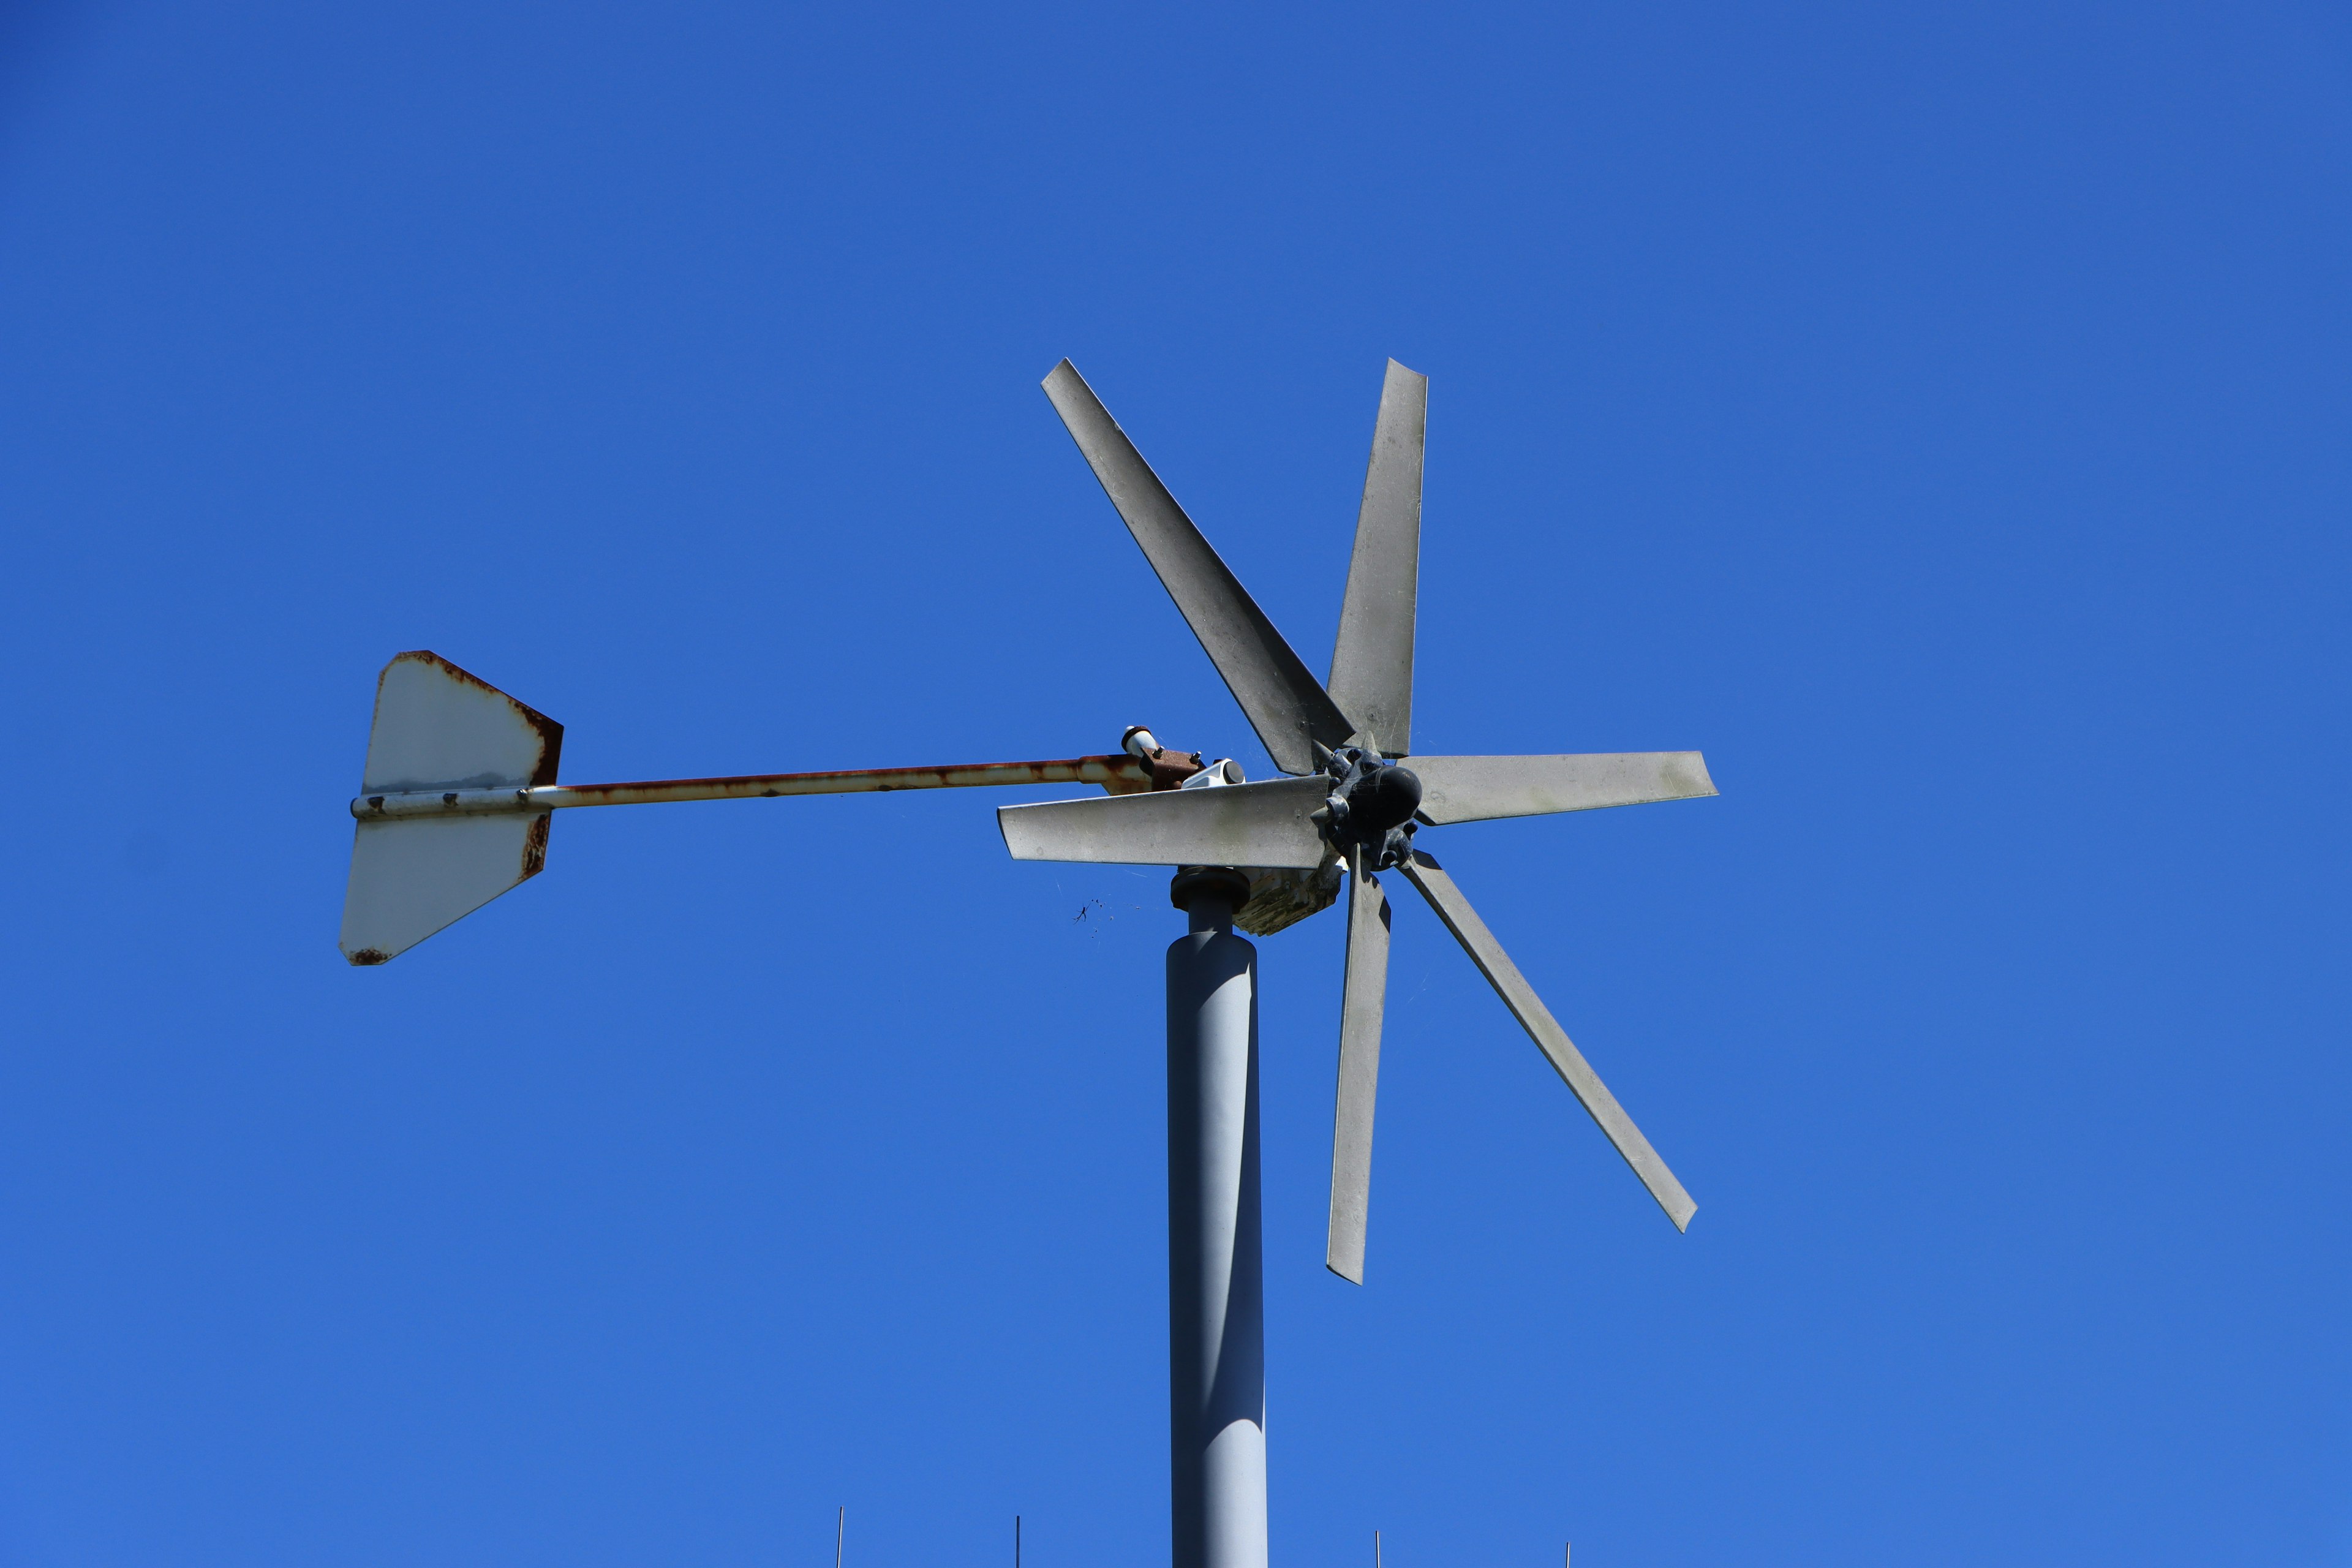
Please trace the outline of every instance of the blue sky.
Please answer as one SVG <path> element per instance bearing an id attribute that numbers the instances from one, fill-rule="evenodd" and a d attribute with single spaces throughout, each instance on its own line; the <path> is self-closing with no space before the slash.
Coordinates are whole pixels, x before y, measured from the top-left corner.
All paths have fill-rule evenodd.
<path id="1" fill-rule="evenodd" d="M 347 970 L 333 945 L 373 673 L 397 649 L 433 647 L 565 722 L 568 781 L 1108 752 L 1125 726 L 1269 766 L 1035 386 L 1070 354 L 1311 666 L 1328 659 L 1383 357 L 1432 376 L 1416 741 L 1427 752 L 1704 749 L 1720 800 L 1449 830 L 1445 862 L 1701 1205 L 1677 1237 L 1423 908 L 1399 904 L 1366 1288 L 1321 1268 L 1341 921 L 1328 915 L 1262 943 L 1273 1552 L 1281 1564 L 1444 1565 L 1851 1564 L 2352 1563 L 2345 942 L 2352 25 L 2321 5 L 1202 8 L 15 6 L 0 27 L 0 710 L 12 766 L 0 1042 L 0 1559 L 27 1565 L 823 1563 L 845 1504 L 851 1568 L 1003 1562 L 1022 1513 L 1031 1568 L 1166 1561 L 1161 949 L 1180 927 L 1157 872 L 1010 864 L 980 794 L 646 808 L 559 820 L 547 874 L 379 971 Z"/>

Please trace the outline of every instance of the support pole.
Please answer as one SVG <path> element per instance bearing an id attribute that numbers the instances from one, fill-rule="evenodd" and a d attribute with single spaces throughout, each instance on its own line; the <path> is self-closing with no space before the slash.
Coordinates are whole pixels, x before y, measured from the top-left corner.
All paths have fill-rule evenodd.
<path id="1" fill-rule="evenodd" d="M 1266 1568 L 1267 1544 L 1255 947 L 1231 931 L 1234 910 L 1248 897 L 1248 881 L 1231 868 L 1185 868 L 1171 885 L 1171 900 L 1190 916 L 1190 931 L 1168 952 L 1168 1000 L 1172 1568 Z"/>

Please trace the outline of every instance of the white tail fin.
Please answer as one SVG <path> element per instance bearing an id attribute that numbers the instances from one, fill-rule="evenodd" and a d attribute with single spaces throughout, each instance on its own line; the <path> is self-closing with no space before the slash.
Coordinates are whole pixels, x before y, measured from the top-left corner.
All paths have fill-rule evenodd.
<path id="1" fill-rule="evenodd" d="M 363 820 L 357 826 L 340 945 L 353 965 L 380 964 L 539 872 L 544 865 L 550 818 L 543 814 Z M 396 655 L 381 675 L 361 793 L 551 785 L 556 782 L 562 727 L 430 651 Z"/>

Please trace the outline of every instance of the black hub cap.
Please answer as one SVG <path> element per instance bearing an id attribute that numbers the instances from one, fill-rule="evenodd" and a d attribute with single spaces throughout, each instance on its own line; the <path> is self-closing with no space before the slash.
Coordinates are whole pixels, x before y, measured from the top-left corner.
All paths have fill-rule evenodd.
<path id="1" fill-rule="evenodd" d="M 1422 784 L 1414 773 L 1375 753 L 1346 747 L 1332 755 L 1325 770 L 1332 784 L 1325 810 L 1317 814 L 1327 839 L 1349 856 L 1351 864 L 1366 871 L 1395 866 L 1410 853 L 1410 839 L 1416 827 L 1412 820 L 1422 800 Z M 1356 850 L 1370 851 L 1360 857 Z"/>

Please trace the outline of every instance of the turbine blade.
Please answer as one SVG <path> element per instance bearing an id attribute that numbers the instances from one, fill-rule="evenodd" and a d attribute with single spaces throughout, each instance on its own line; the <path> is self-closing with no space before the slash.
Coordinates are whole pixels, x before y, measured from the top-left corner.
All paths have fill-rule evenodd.
<path id="1" fill-rule="evenodd" d="M 1427 378 L 1391 360 L 1386 370 L 1331 669 L 1330 694 L 1342 711 L 1374 736 L 1385 753 L 1395 757 L 1410 752 L 1411 710 L 1427 388 Z"/>
<path id="2" fill-rule="evenodd" d="M 1326 849 L 1310 815 L 1324 805 L 1328 780 L 1316 777 L 1000 807 L 997 816 L 1008 848 L 1015 859 L 1145 864 L 1313 868 L 1322 863 Z"/>
<path id="3" fill-rule="evenodd" d="M 1345 744 L 1355 729 L 1222 561 L 1069 362 L 1066 359 L 1044 380 L 1044 388 L 1107 493 L 1279 768 L 1294 776 L 1316 772 L 1315 742 L 1333 749 Z"/>
<path id="4" fill-rule="evenodd" d="M 1450 878 L 1430 856 L 1417 850 L 1401 868 L 1424 896 L 1604 1133 L 1678 1229 L 1685 1229 L 1696 1205 L 1580 1053 Z"/>
<path id="5" fill-rule="evenodd" d="M 1510 756 L 1427 756 L 1412 758 L 1410 767 L 1423 784 L 1422 815 L 1438 825 L 1716 795 L 1716 791 L 1699 752 Z"/>
<path id="6" fill-rule="evenodd" d="M 1374 1113 L 1390 937 L 1390 910 L 1382 889 L 1372 876 L 1351 871 L 1346 962 L 1337 1094 L 1327 1262 L 1328 1269 L 1354 1284 L 1362 1284 Z"/>

